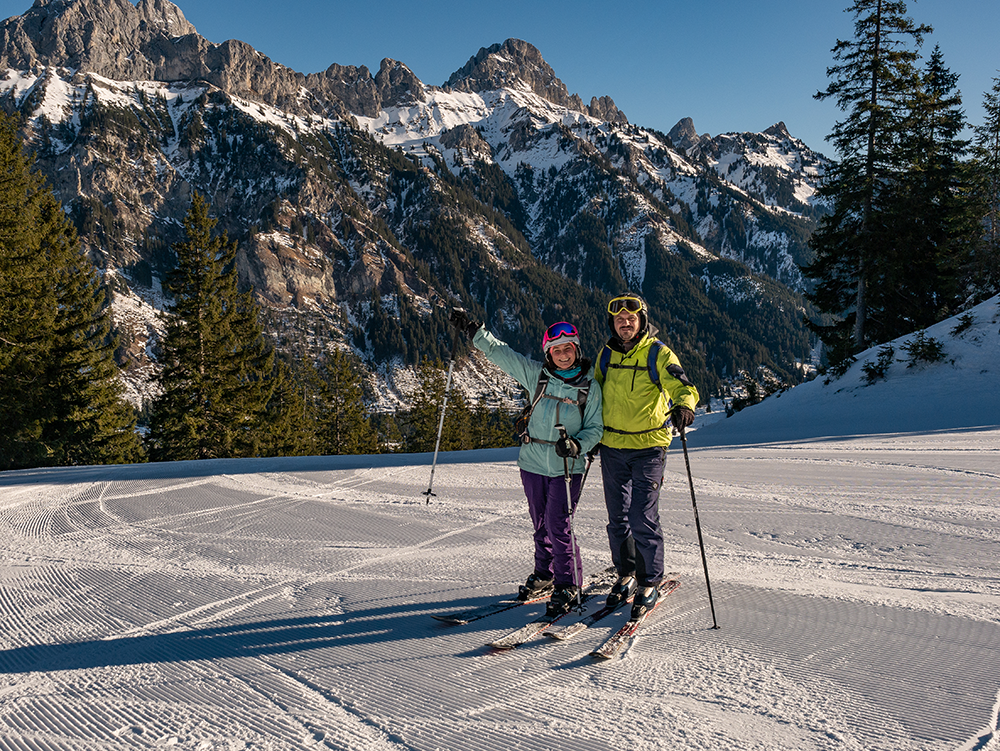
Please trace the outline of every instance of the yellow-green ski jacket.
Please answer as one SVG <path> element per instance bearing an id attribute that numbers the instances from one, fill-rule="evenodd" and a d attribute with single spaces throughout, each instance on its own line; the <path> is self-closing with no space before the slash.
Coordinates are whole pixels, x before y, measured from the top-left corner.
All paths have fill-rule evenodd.
<path id="1" fill-rule="evenodd" d="M 599 367 L 595 367 L 595 379 L 602 385 L 604 431 L 601 444 L 614 448 L 625 449 L 638 449 L 659 446 L 669 446 L 672 436 L 668 415 L 673 406 L 684 406 L 694 411 L 699 399 L 697 388 L 687 379 L 676 355 L 665 345 L 660 347 L 657 358 L 657 366 L 662 392 L 651 380 L 648 369 L 648 355 L 655 338 L 647 332 L 629 352 L 623 353 L 611 347 L 606 373 Z"/>

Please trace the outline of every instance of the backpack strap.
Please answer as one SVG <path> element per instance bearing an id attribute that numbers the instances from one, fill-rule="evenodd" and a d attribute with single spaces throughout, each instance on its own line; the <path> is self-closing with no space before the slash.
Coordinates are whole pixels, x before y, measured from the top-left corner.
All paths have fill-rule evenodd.
<path id="1" fill-rule="evenodd" d="M 660 340 L 653 340 L 648 351 L 647 368 L 648 374 L 650 379 L 662 394 L 663 392 L 663 387 L 660 380 L 657 363 L 659 353 L 661 348 L 665 346 Z"/>
<path id="2" fill-rule="evenodd" d="M 611 355 L 611 348 L 606 344 L 603 348 L 599 357 L 598 367 L 602 375 L 602 379 L 606 377 Z"/>
<path id="3" fill-rule="evenodd" d="M 560 397 L 544 393 L 536 395 L 535 404 L 541 397 L 569 405 L 575 405 L 579 408 L 581 417 L 581 424 L 583 421 L 587 397 L 589 393 L 590 383 L 589 378 L 586 384 L 583 388 L 577 389 L 577 399 L 572 399 L 568 397 Z M 546 384 L 548 380 L 546 377 Z"/>
<path id="4" fill-rule="evenodd" d="M 586 384 L 584 387 L 578 390 L 577 406 L 579 407 L 581 420 L 581 426 L 584 422 L 584 413 L 591 382 L 589 378 L 585 378 Z"/>
<path id="5" fill-rule="evenodd" d="M 532 410 L 545 393 L 550 378 L 548 370 L 543 367 L 539 375 L 531 405 Z"/>
<path id="6" fill-rule="evenodd" d="M 662 394 L 663 388 L 659 374 L 657 361 L 660 350 L 666 345 L 659 340 L 653 340 L 647 353 L 646 371 L 651 381 Z M 605 344 L 599 359 L 599 367 L 603 377 L 606 378 L 608 367 L 630 370 L 641 370 L 640 366 L 636 365 L 610 364 L 611 348 Z"/>
<path id="7" fill-rule="evenodd" d="M 585 386 L 577 391 L 578 397 L 575 401 L 567 397 L 558 397 L 545 393 L 549 380 L 549 373 L 544 367 L 540 374 L 534 397 L 531 403 L 522 414 L 522 419 L 525 427 L 522 440 L 525 443 L 540 443 L 554 445 L 554 442 L 533 438 L 527 433 L 527 425 L 530 415 L 538 401 L 543 398 L 551 399 L 569 405 L 575 405 L 580 409 L 581 425 L 584 421 L 585 407 L 591 383 L 587 378 Z"/>

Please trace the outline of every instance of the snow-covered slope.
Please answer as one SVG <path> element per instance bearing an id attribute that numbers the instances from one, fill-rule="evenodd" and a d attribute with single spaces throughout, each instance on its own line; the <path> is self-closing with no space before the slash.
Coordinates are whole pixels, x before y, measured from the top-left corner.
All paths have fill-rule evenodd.
<path id="1" fill-rule="evenodd" d="M 1000 383 L 1000 297 L 994 297 L 958 316 L 939 323 L 926 330 L 871 349 L 859 355 L 851 368 L 841 378 L 820 378 L 773 396 L 724 420 L 714 422 L 692 433 L 692 443 L 700 446 L 756 443 L 906 432 L 933 435 L 942 431 L 989 429 L 1000 427 L 1000 389 L 988 385 Z M 933 340 L 941 345 L 941 361 L 933 362 L 913 358 L 912 349 L 923 350 Z M 870 379 L 865 371 L 877 371 L 880 359 L 887 360 L 884 377 Z"/>
<path id="2" fill-rule="evenodd" d="M 440 455 L 430 505 L 424 502 L 432 456 L 308 457 L 49 469 L 0 473 L 0 747 L 15 749 L 149 748 L 378 751 L 523 749 L 726 751 L 993 751 L 1000 742 L 1000 469 L 1000 413 L 995 406 L 998 322 L 996 298 L 973 310 L 973 322 L 951 321 L 926 333 L 944 344 L 947 362 L 912 369 L 894 362 L 885 383 L 862 387 L 852 373 L 826 387 L 818 380 L 713 424 L 700 414 L 688 450 L 718 629 L 712 619 L 683 450 L 670 451 L 661 506 L 668 565 L 682 580 L 621 660 L 596 664 L 588 654 L 621 617 L 561 644 L 539 638 L 511 653 L 493 654 L 483 645 L 540 611 L 532 605 L 462 627 L 446 627 L 429 617 L 508 595 L 531 569 L 531 533 L 512 449 Z M 593 468 L 574 524 L 588 573 L 609 565 L 600 472 Z M 948 410 L 935 411 L 934 400 L 947 397 Z"/>

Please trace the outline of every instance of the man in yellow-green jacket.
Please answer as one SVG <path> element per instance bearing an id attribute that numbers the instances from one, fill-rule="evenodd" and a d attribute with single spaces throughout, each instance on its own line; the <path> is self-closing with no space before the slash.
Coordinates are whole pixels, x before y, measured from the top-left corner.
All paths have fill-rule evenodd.
<path id="1" fill-rule="evenodd" d="M 612 335 L 599 356 L 594 378 L 602 385 L 604 431 L 600 448 L 602 475 L 609 521 L 607 528 L 612 558 L 620 576 L 608 599 L 608 605 L 618 604 L 634 594 L 632 614 L 635 618 L 655 606 L 664 574 L 664 545 L 658 506 L 667 448 L 672 440 L 672 426 L 682 429 L 691 425 L 700 394 L 688 378 L 675 354 L 656 338 L 656 329 L 649 324 L 647 303 L 638 295 L 627 293 L 611 299 L 608 308 L 608 320 Z"/>

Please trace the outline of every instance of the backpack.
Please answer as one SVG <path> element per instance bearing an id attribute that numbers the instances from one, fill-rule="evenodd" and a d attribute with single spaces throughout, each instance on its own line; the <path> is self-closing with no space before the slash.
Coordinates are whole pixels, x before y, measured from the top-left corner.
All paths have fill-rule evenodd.
<path id="1" fill-rule="evenodd" d="M 543 443 L 551 442 L 531 438 L 528 434 L 528 425 L 532 411 L 543 396 L 567 403 L 576 404 L 580 411 L 581 421 L 583 421 L 586 403 L 591 381 L 587 379 L 585 387 L 578 390 L 578 400 L 571 400 L 567 398 L 552 397 L 545 394 L 546 389 L 550 379 L 549 371 L 543 367 L 537 382 L 534 397 L 522 410 L 514 420 L 514 432 L 516 440 L 520 443 L 528 443 L 532 442 Z"/>
<path id="2" fill-rule="evenodd" d="M 657 365 L 657 361 L 660 349 L 665 346 L 660 340 L 654 340 L 649 348 L 646 369 L 650 379 L 662 394 L 663 388 L 660 379 Z M 599 360 L 599 368 L 602 375 L 602 379 L 606 378 L 612 350 L 608 345 L 605 345 L 601 352 Z M 639 366 L 616 364 L 610 367 L 637 370 Z"/>

